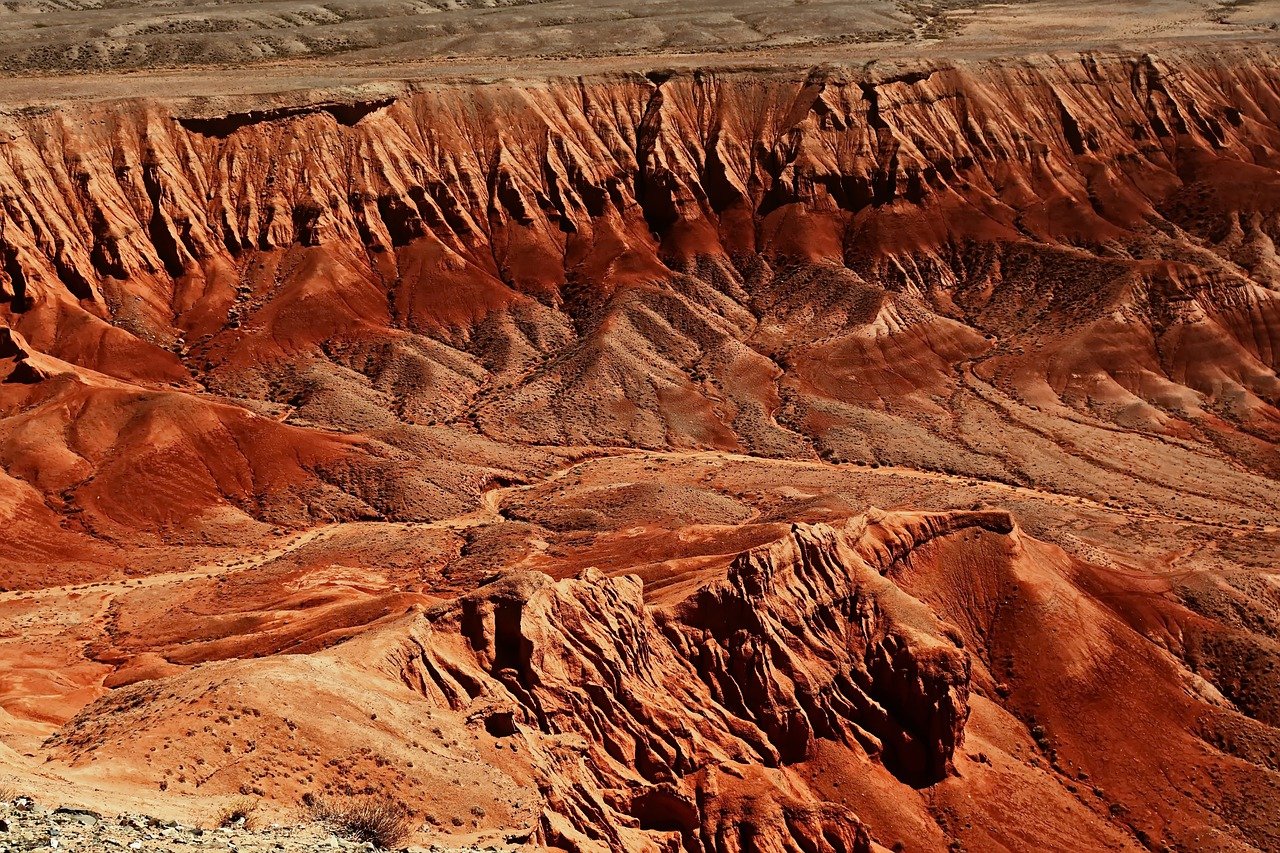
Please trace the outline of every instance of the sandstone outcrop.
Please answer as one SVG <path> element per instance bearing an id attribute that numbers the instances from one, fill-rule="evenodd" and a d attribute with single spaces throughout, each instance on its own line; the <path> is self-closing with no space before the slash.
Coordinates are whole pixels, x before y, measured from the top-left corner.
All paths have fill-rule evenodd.
<path id="1" fill-rule="evenodd" d="M 510 739 L 526 748 L 545 810 L 536 833 L 541 842 L 571 849 L 673 849 L 719 851 L 804 847 L 841 851 L 869 851 L 869 837 L 848 805 L 819 798 L 797 768 L 814 758 L 819 740 L 868 755 L 906 785 L 927 786 L 945 779 L 963 742 L 970 687 L 970 661 L 957 632 L 887 578 L 885 572 L 933 539 L 973 528 L 1008 533 L 1014 528 L 1008 514 L 993 512 L 950 515 L 876 515 L 835 526 L 796 524 L 784 538 L 744 552 L 707 576 L 682 601 L 649 605 L 639 579 L 590 571 L 558 582 L 541 573 L 523 572 L 504 577 L 448 604 L 422 610 L 327 653 L 346 668 L 365 667 L 425 698 L 427 707 L 450 711 L 499 741 Z M 165 698 L 183 695 L 210 677 L 198 669 L 166 688 L 163 681 L 121 688 L 70 723 L 49 745 L 74 763 L 106 760 L 122 726 L 172 712 Z M 253 763 L 229 771 L 222 785 L 251 780 Z M 288 670 L 263 669 L 255 694 Z M 256 670 L 244 663 L 215 678 L 248 677 Z"/>
<path id="2" fill-rule="evenodd" d="M 548 735 L 577 735 L 594 746 L 583 770 L 604 801 L 584 802 L 565 779 L 554 779 L 579 831 L 593 835 L 621 822 L 615 812 L 630 816 L 643 831 L 671 822 L 688 849 L 736 850 L 727 816 L 707 809 L 718 787 L 751 766 L 760 783 L 813 756 L 815 739 L 834 741 L 875 756 L 908 784 L 928 785 L 946 776 L 968 715 L 969 662 L 951 630 L 880 574 L 874 563 L 895 545 L 907 553 L 934 529 L 952 530 L 993 520 L 976 517 L 892 525 L 900 537 L 887 544 L 862 523 L 843 528 L 797 525 L 784 540 L 743 553 L 728 566 L 725 577 L 711 581 L 678 604 L 648 608 L 637 580 L 592 572 L 558 582 L 539 574 L 522 574 L 485 587 L 424 618 L 403 653 L 399 676 L 417 691 L 462 713 L 480 705 L 491 729 L 513 734 L 524 726 Z M 787 805 L 788 782 L 774 782 L 786 822 L 850 824 L 836 804 L 806 805 L 799 817 Z M 865 839 L 810 825 L 793 843 L 835 834 L 834 849 L 865 849 Z M 620 835 L 604 838 L 617 848 L 635 846 Z M 763 837 L 781 830 L 776 825 L 752 830 Z"/>

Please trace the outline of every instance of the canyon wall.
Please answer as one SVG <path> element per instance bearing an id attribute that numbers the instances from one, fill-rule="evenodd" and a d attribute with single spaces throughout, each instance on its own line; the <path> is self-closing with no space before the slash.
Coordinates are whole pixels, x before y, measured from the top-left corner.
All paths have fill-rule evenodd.
<path id="1" fill-rule="evenodd" d="M 33 351 L 61 362 L 40 382 L 6 387 L 3 461 L 47 503 L 94 531 L 196 528 L 213 519 L 297 524 L 322 518 L 439 517 L 464 508 L 482 484 L 514 467 L 495 447 L 477 453 L 467 474 L 429 469 L 445 427 L 499 443 L 706 447 L 774 456 L 951 467 L 986 478 L 1025 479 L 1035 463 L 937 416 L 945 410 L 1026 423 L 1027 440 L 1112 454 L 1106 432 L 1116 425 L 1137 436 L 1131 461 L 1101 469 L 1143 468 L 1138 479 L 1172 485 L 1156 452 L 1206 445 L 1210 465 L 1276 473 L 1276 179 L 1280 86 L 1270 46 L 1126 57 L 1092 54 L 952 66 L 815 70 L 804 80 L 747 72 L 427 86 L 378 101 L 278 105 L 207 115 L 196 104 L 115 102 L 9 112 L 0 149 L 0 314 Z M 187 496 L 164 509 L 129 483 L 165 477 Z M 114 414 L 58 425 L 71 411 L 89 411 L 106 395 Z M 1083 474 L 1093 494 L 1115 489 L 1101 470 Z M 1246 506 L 1270 489 L 1258 480 L 1243 485 Z"/>
<path id="2" fill-rule="evenodd" d="M 1280 57 L 1269 43 L 1214 48 L 771 71 L 660 73 L 406 85 L 372 99 L 331 92 L 247 99 L 79 102 L 0 115 L 0 618 L 13 678 L 0 679 L 0 735 L 60 780 L 187 801 L 244 794 L 295 807 L 305 792 L 347 797 L 393 790 L 441 832 L 484 831 L 566 849 L 865 851 L 910 842 L 926 848 L 1266 850 L 1280 846 L 1274 581 L 1280 438 Z"/>

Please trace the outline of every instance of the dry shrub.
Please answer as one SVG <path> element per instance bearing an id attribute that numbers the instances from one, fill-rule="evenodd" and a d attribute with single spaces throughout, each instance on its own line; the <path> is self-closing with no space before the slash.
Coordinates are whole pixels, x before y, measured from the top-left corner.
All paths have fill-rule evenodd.
<path id="1" fill-rule="evenodd" d="M 402 802 L 386 797 L 359 797 L 337 801 L 317 799 L 312 802 L 311 811 L 314 818 L 330 827 L 335 833 L 355 841 L 372 843 L 379 849 L 389 849 L 404 846 L 413 831 L 412 814 Z"/>
<path id="2" fill-rule="evenodd" d="M 218 815 L 216 824 L 220 827 L 230 827 L 240 824 L 246 829 L 254 829 L 258 823 L 256 813 L 260 804 L 254 799 L 244 797 L 231 802 Z"/>

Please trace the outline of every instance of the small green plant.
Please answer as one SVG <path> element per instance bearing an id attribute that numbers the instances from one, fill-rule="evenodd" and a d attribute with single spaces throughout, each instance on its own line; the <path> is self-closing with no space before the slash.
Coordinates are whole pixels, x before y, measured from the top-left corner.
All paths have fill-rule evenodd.
<path id="1" fill-rule="evenodd" d="M 356 841 L 370 843 L 381 849 L 390 849 L 404 846 L 413 831 L 412 814 L 402 802 L 386 797 L 359 797 L 336 801 L 317 798 L 311 801 L 310 806 L 313 817 L 330 828 L 337 834 Z"/>

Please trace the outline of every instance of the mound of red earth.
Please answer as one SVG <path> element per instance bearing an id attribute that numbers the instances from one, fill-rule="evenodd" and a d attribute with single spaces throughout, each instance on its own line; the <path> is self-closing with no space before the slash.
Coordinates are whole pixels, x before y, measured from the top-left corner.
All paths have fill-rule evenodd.
<path id="1" fill-rule="evenodd" d="M 414 86 L 380 99 L 249 97 L 234 112 L 203 102 L 87 102 L 0 115 L 0 627 L 0 773 L 99 806 L 210 815 L 229 797 L 254 796 L 283 813 L 312 797 L 396 797 L 417 813 L 421 840 L 593 850 L 1266 850 L 1280 848 L 1280 529 L 1280 263 L 1280 54 L 1267 45 L 820 70 L 637 75 Z"/>

